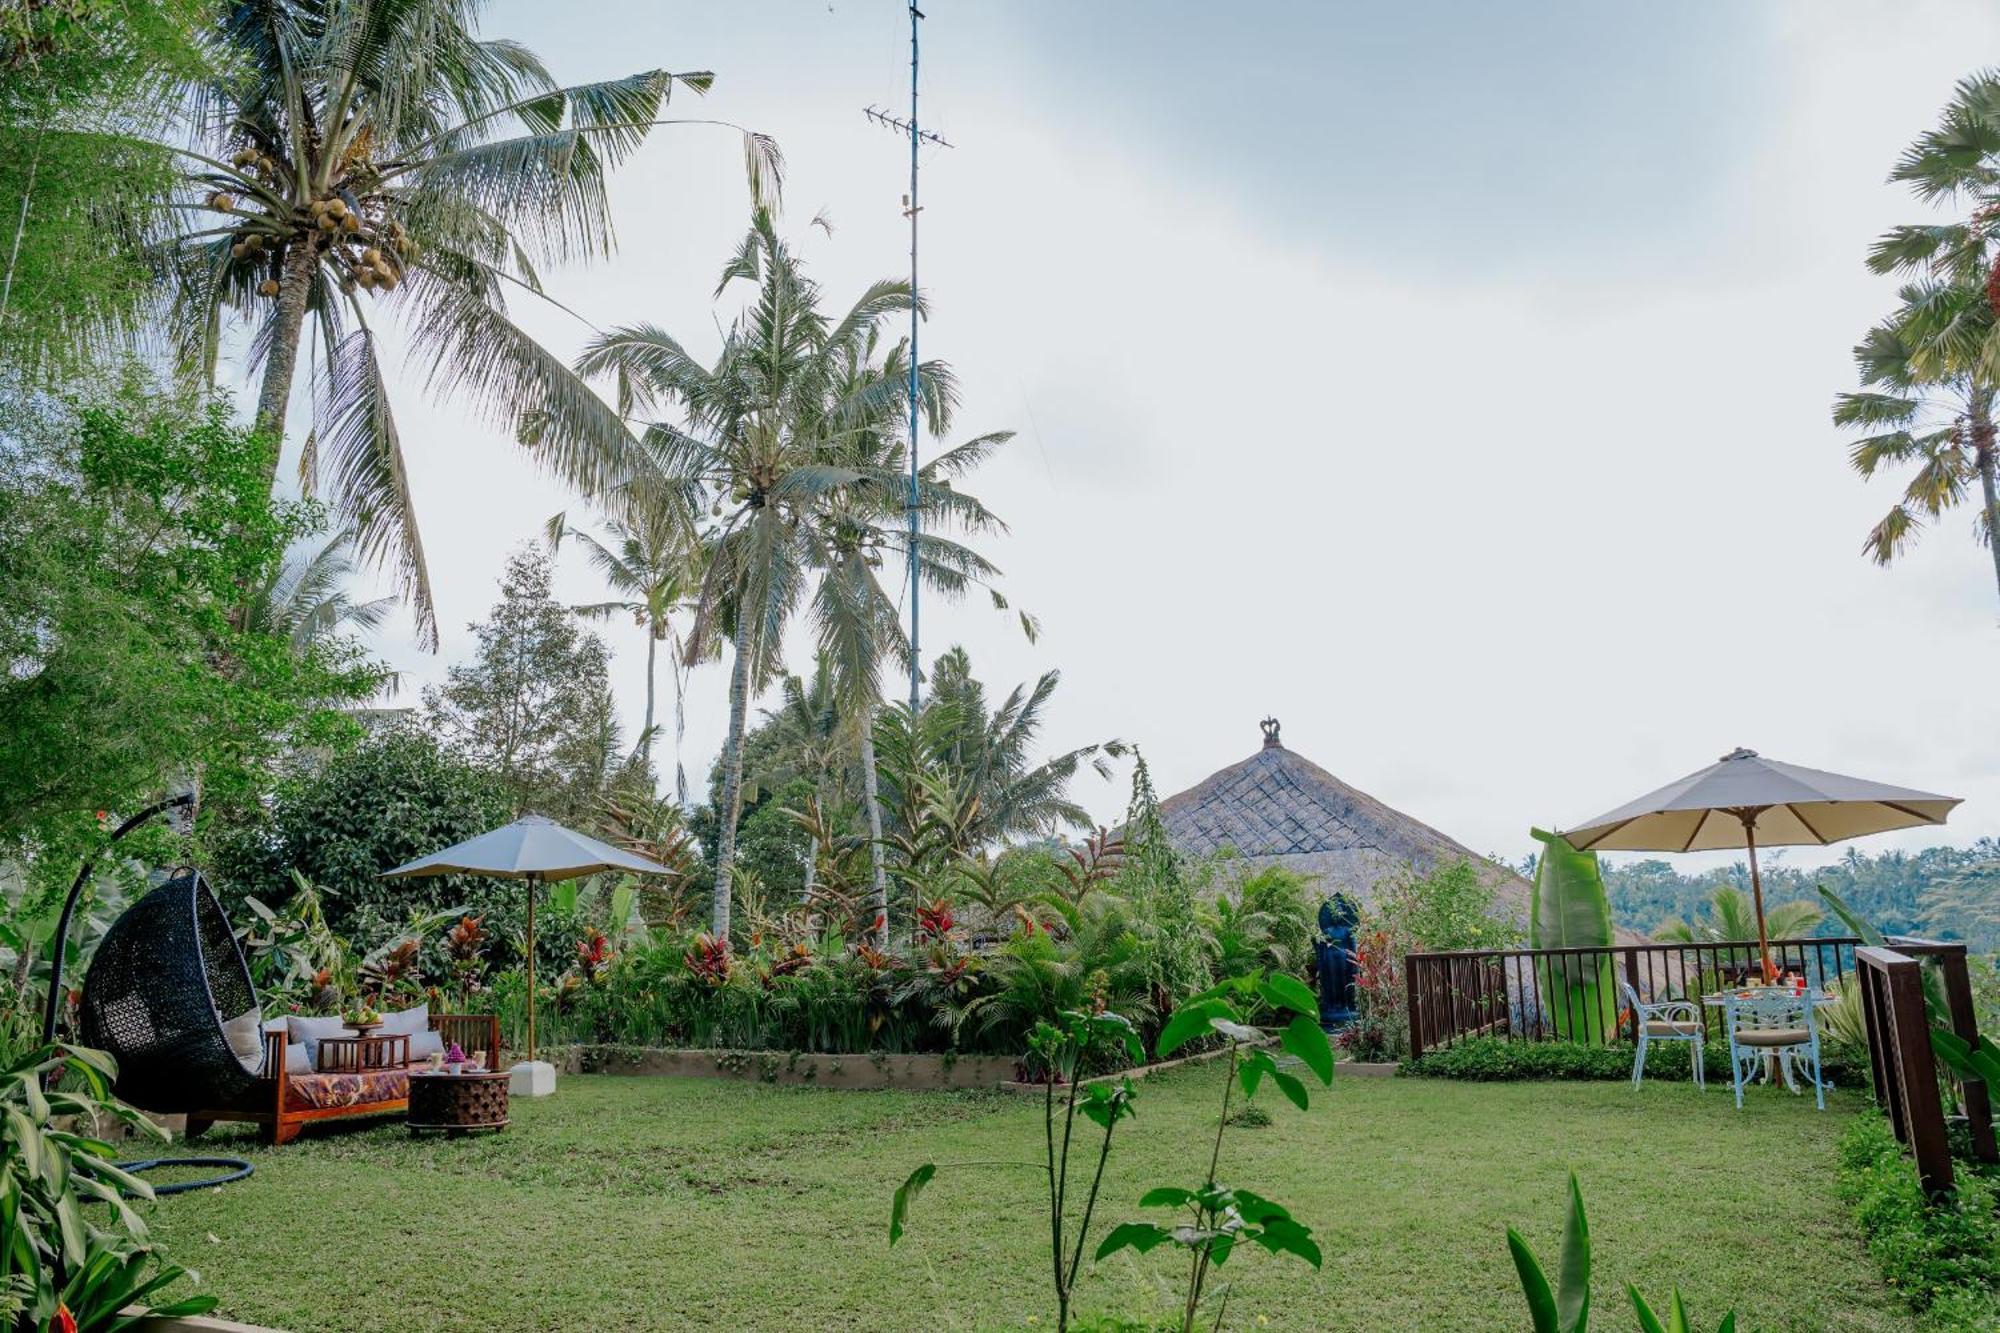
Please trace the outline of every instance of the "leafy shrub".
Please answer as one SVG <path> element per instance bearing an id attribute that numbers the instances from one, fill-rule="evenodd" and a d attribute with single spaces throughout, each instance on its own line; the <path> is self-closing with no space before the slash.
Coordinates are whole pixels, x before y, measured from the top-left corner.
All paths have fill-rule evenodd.
<path id="1" fill-rule="evenodd" d="M 1629 1045 L 1598 1046 L 1559 1041 L 1532 1042 L 1480 1036 L 1405 1062 L 1402 1071 L 1413 1075 L 1471 1081 L 1562 1080 L 1575 1082 L 1630 1078 L 1636 1048 Z M 1659 1043 L 1649 1048 L 1646 1070 L 1647 1079 L 1678 1080 L 1691 1078 L 1691 1049 L 1684 1043 Z M 1710 1042 L 1705 1057 L 1709 1077 L 1727 1079 L 1728 1053 L 1726 1044 Z"/>
<path id="2" fill-rule="evenodd" d="M 1471 862 L 1459 861 L 1422 877 L 1408 876 L 1382 884 L 1357 928 L 1357 997 L 1360 1015 L 1342 1044 L 1360 1060 L 1396 1060 L 1408 1054 L 1408 1014 L 1403 959 L 1412 951 L 1508 948 L 1520 942 L 1520 929 L 1495 915 L 1496 889 L 1481 878 Z"/>
<path id="3" fill-rule="evenodd" d="M 1575 1081 L 1626 1079 L 1631 1075 L 1636 1048 L 1630 1044 L 1590 1045 L 1561 1041 L 1514 1041 L 1493 1037 L 1478 1037 L 1402 1062 L 1403 1074 L 1470 1081 L 1560 1080 Z M 1691 1078 L 1691 1046 L 1681 1042 L 1658 1042 L 1649 1047 L 1645 1073 L 1646 1080 L 1680 1081 Z M 1865 1064 L 1858 1067 L 1841 1062 L 1823 1048 L 1823 1075 L 1831 1086 L 1860 1087 L 1867 1077 Z M 1710 1040 L 1705 1047 L 1705 1068 L 1710 1084 L 1727 1084 L 1729 1077 L 1728 1047 L 1725 1041 Z"/>
<path id="4" fill-rule="evenodd" d="M 326 921 L 333 931 L 368 947 L 383 941 L 363 938 L 357 928 L 371 908 L 377 922 L 401 922 L 413 911 L 433 912 L 455 906 L 519 909 L 520 890 L 495 887 L 495 881 L 453 875 L 394 882 L 377 878 L 383 870 L 506 823 L 511 811 L 495 775 L 449 752 L 433 735 L 410 726 L 381 733 L 283 783 L 272 801 L 269 821 L 236 829 L 215 845 L 209 869 L 233 917 L 242 898 L 251 895 L 276 908 L 293 893 L 292 870 L 301 873 L 323 892 Z"/>
<path id="5" fill-rule="evenodd" d="M 1955 1196 L 1936 1202 L 1929 1201 L 1886 1120 L 1873 1112 L 1855 1121 L 1840 1142 L 1838 1192 L 1866 1234 L 1866 1246 L 1887 1280 L 1913 1309 L 1927 1316 L 1930 1327 L 1955 1330 L 1991 1330 L 2000 1320 L 2000 1190 L 1993 1179 L 1969 1168 L 1958 1172 Z"/>

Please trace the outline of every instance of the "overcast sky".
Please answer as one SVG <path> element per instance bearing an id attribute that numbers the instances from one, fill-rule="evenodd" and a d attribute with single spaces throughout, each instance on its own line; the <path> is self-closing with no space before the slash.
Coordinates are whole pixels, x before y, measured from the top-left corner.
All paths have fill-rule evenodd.
<path id="1" fill-rule="evenodd" d="M 1868 565 L 1858 547 L 1901 483 L 1855 478 L 1827 409 L 1854 382 L 1848 349 L 1893 297 L 1860 263 L 1871 237 L 1919 210 L 1884 178 L 1899 148 L 1933 122 L 1955 79 L 2000 56 L 2000 15 L 1976 3 L 1090 3 L 926 3 L 923 117 L 957 146 L 925 153 L 923 278 L 935 308 L 922 346 L 956 365 L 966 387 L 959 432 L 1020 431 L 975 487 L 1013 526 L 992 548 L 1013 599 L 1042 618 L 1038 645 L 982 604 L 926 610 L 926 654 L 960 641 L 995 686 L 1060 667 L 1050 746 L 1121 736 L 1143 746 L 1164 795 L 1248 755 L 1272 712 L 1290 748 L 1481 851 L 1523 855 L 1531 824 L 1573 825 L 1745 744 L 1782 759 L 1965 796 L 1951 840 L 2000 833 L 2000 775 L 1990 757 L 1999 714 L 2000 600 L 1968 515 L 1950 519 L 1891 572 Z M 773 133 L 791 162 L 784 224 L 834 302 L 906 267 L 905 148 L 861 109 L 907 104 L 907 21 L 897 0 L 542 5 L 501 0 L 484 32 L 524 40 L 567 82 L 661 67 L 717 71 L 714 93 L 674 106 Z M 612 263 L 550 275 L 552 290 L 593 324 L 655 320 L 706 353 L 731 313 L 708 298 L 748 212 L 738 142 L 724 129 L 662 129 L 613 184 L 622 251 Z M 442 655 L 416 653 L 405 621 L 380 646 L 418 681 L 468 653 L 506 553 L 575 500 L 533 470 L 503 434 L 404 383 L 398 401 L 444 625 Z M 725 731 L 725 669 L 696 673 L 686 719 L 690 776 L 704 775 Z M 643 638 L 615 626 L 615 683 L 632 732 L 642 709 Z M 1124 808 L 1124 769 L 1077 794 L 1106 821 Z M 566 315 L 521 311 L 565 355 L 587 332 Z M 598 595 L 581 558 L 565 554 L 561 587 L 579 601 Z"/>

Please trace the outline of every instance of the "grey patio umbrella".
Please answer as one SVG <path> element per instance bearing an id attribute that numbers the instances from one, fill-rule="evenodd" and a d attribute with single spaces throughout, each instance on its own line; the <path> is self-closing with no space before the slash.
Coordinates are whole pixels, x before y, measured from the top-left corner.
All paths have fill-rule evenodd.
<path id="1" fill-rule="evenodd" d="M 534 901 L 539 882 L 568 879 L 606 870 L 620 869 L 641 873 L 671 873 L 667 866 L 576 832 L 542 816 L 527 815 L 501 827 L 382 873 L 381 878 L 407 878 L 459 873 L 527 880 L 528 1061 L 536 1059 Z"/>
<path id="2" fill-rule="evenodd" d="M 1879 783 L 1765 759 L 1752 750 L 1737 748 L 1716 763 L 1582 824 L 1565 835 L 1580 851 L 1635 850 L 1680 852 L 1744 847 L 1748 852 L 1762 963 L 1767 980 L 1775 977 L 1768 941 L 1756 850 L 1759 845 L 1823 845 L 1869 834 L 1922 825 L 1941 825 L 1961 799 Z"/>

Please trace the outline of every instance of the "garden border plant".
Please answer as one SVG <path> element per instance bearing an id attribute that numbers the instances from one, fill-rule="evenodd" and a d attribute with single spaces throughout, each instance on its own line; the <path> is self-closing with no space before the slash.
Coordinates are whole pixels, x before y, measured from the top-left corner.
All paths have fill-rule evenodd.
<path id="1" fill-rule="evenodd" d="M 1866 1247 L 1886 1281 L 1900 1292 L 1905 1302 L 1932 1327 L 1973 1333 L 2000 1325 L 2000 1181 L 1974 1169 L 1960 1170 L 1953 1196 L 1929 1200 L 1883 1115 L 1871 1110 L 1846 1129 L 1839 1143 L 1838 1191 L 1864 1233 Z"/>

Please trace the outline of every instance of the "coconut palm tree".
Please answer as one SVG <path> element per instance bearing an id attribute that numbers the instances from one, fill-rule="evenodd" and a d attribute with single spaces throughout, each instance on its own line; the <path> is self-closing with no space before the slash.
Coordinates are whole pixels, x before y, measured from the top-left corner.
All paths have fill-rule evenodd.
<path id="1" fill-rule="evenodd" d="M 952 718 L 939 759 L 979 800 L 979 820 L 974 832 L 979 841 L 990 844 L 1010 838 L 1047 836 L 1091 824 L 1089 813 L 1068 794 L 1071 782 L 1086 765 L 1103 778 L 1111 777 L 1110 760 L 1127 754 L 1129 746 L 1117 739 L 1086 745 L 1039 760 L 1034 757 L 1046 707 L 1060 681 L 1060 673 L 1051 669 L 1030 685 L 1017 685 L 996 708 L 987 705 L 984 685 L 973 676 L 970 657 L 962 647 L 955 647 L 938 658 L 931 673 L 933 696 L 926 706 L 944 711 Z"/>
<path id="2" fill-rule="evenodd" d="M 878 947 L 888 947 L 889 889 L 874 719 L 882 701 L 882 668 L 890 660 L 908 669 L 911 649 L 901 627 L 895 597 L 882 580 L 883 569 L 908 570 L 914 548 L 916 574 L 924 588 L 954 599 L 975 583 L 989 588 L 997 605 L 1007 604 L 992 584 L 999 570 L 946 531 L 986 535 L 1005 526 L 978 501 L 953 484 L 1012 436 L 1012 431 L 983 435 L 940 453 L 917 471 L 920 528 L 913 538 L 905 521 L 909 505 L 904 426 L 908 419 L 907 342 L 900 342 L 878 358 L 879 331 L 871 328 L 864 339 L 842 350 L 827 433 L 841 463 L 855 470 L 861 480 L 830 497 L 810 547 L 818 581 L 811 609 L 822 659 L 828 664 L 841 710 L 857 736 L 871 854 L 873 927 Z M 957 382 L 948 367 L 928 362 L 918 368 L 919 409 L 933 435 L 947 432 L 957 401 Z"/>
<path id="3" fill-rule="evenodd" d="M 599 257 L 612 247 L 605 177 L 646 138 L 675 87 L 706 91 L 712 75 L 651 70 L 607 82 L 561 87 L 525 47 L 476 36 L 478 0 L 238 0 L 215 32 L 222 78 L 203 88 L 187 109 L 187 140 L 168 146 L 188 166 L 182 225 L 158 253 L 178 304 L 174 324 L 184 359 L 213 373 L 225 324 L 241 319 L 255 327 L 251 358 L 263 367 L 256 423 L 281 439 L 302 347 L 319 349 L 314 422 L 300 466 L 309 487 L 323 472 L 334 508 L 352 523 L 361 557 L 394 567 L 400 591 L 412 601 L 423 641 L 435 646 L 435 610 L 401 443 L 390 408 L 371 311 L 393 311 L 434 391 L 466 394 L 500 420 L 522 428 L 539 462 L 592 497 L 618 497 L 646 462 L 622 422 L 580 379 L 511 320 L 509 294 L 545 297 L 538 272 L 544 264 Z M 751 184 L 760 198 L 776 188 L 781 162 L 770 140 L 745 133 Z"/>
<path id="4" fill-rule="evenodd" d="M 1724 886 L 1713 891 L 1707 916 L 1692 923 L 1678 918 L 1667 918 L 1653 931 L 1653 938 L 1664 942 L 1699 943 L 1753 941 L 1759 938 L 1755 910 L 1748 896 L 1739 888 Z M 1771 939 L 1805 938 L 1819 923 L 1823 915 L 1816 906 L 1804 900 L 1766 906 L 1765 923 Z"/>
<path id="5" fill-rule="evenodd" d="M 689 502 L 708 506 L 714 522 L 705 540 L 706 566 L 689 635 L 691 651 L 699 656 L 723 635 L 731 642 L 732 658 L 711 929 L 717 938 L 728 938 L 736 830 L 743 794 L 743 742 L 750 699 L 779 670 L 782 634 L 805 593 L 829 500 L 843 489 L 876 482 L 841 459 L 831 394 L 841 356 L 877 323 L 910 305 L 909 287 L 897 281 L 877 282 L 836 320 L 823 313 L 819 289 L 777 234 L 769 212 L 759 208 L 739 249 L 724 268 L 717 295 L 739 280 L 755 284 L 756 296 L 727 332 L 715 363 L 705 366 L 657 325 L 627 326 L 593 338 L 576 365 L 582 375 L 615 374 L 621 414 L 679 411 L 680 423 L 654 419 L 642 435 L 653 466 Z"/>
<path id="6" fill-rule="evenodd" d="M 764 724 L 772 732 L 772 751 L 754 773 L 746 773 L 746 781 L 761 789 L 775 792 L 800 779 L 811 783 L 819 812 L 817 817 L 808 812 L 807 829 L 809 841 L 803 898 L 812 900 L 821 841 L 819 821 L 824 820 L 827 804 L 842 784 L 851 749 L 851 730 L 835 698 L 832 675 L 823 655 L 817 659 L 809 682 L 789 673 L 782 679 L 779 708 L 764 711 Z"/>
<path id="7" fill-rule="evenodd" d="M 1901 308 L 1853 349 L 1864 390 L 1837 396 L 1833 416 L 1836 425 L 1869 432 L 1850 445 L 1850 463 L 1866 479 L 1891 463 L 1915 466 L 1903 494 L 1865 539 L 1862 549 L 1878 564 L 1886 566 L 1906 552 L 1924 525 L 1966 502 L 1977 485 L 1980 502 L 1974 532 L 1988 548 L 2000 587 L 2000 544 L 1993 540 L 1995 516 L 2000 514 L 1992 388 L 1977 371 L 1981 346 L 1993 323 L 1992 310 L 1982 289 L 1929 277 L 1901 288 Z"/>
<path id="8" fill-rule="evenodd" d="M 348 534 L 339 533 L 315 545 L 306 543 L 294 548 L 260 583 L 248 590 L 244 615 L 244 629 L 288 640 L 296 651 L 304 652 L 331 635 L 350 629 L 369 633 L 379 627 L 395 603 L 393 598 L 354 601 L 348 590 L 355 569 L 348 555 Z"/>
<path id="9" fill-rule="evenodd" d="M 676 799 L 686 803 L 686 784 L 680 749 L 684 735 L 684 690 L 687 670 L 694 664 L 685 654 L 685 638 L 675 629 L 674 616 L 692 609 L 694 595 L 701 581 L 701 545 L 680 511 L 643 506 L 626 522 L 607 522 L 608 544 L 583 531 L 569 528 L 564 513 L 552 517 L 545 530 L 552 552 L 568 537 L 582 544 L 590 561 L 617 598 L 570 608 L 581 617 L 600 621 L 626 615 L 647 632 L 646 684 L 643 728 L 635 753 L 644 765 L 650 765 L 655 725 L 658 648 L 666 643 L 674 693 Z"/>
<path id="10" fill-rule="evenodd" d="M 1836 400 L 1835 423 L 1874 432 L 1852 445 L 1852 465 L 1866 477 L 1886 463 L 1914 463 L 1917 467 L 1904 495 L 1867 538 L 1863 548 L 1877 563 L 1888 564 L 1907 549 L 1924 523 L 1965 502 L 1976 479 L 1981 499 L 1976 531 L 1989 548 L 2000 586 L 2000 545 L 1993 538 L 2000 507 L 1993 411 L 1994 389 L 2000 385 L 2000 344 L 1995 317 L 2000 305 L 2000 74 L 1988 71 L 1960 82 L 1937 127 L 1921 136 L 1904 152 L 1892 174 L 1927 205 L 1962 210 L 1960 219 L 1894 227 L 1873 246 L 1867 263 L 1875 272 L 1911 278 L 1899 292 L 1899 308 L 1855 350 L 1865 390 Z"/>

